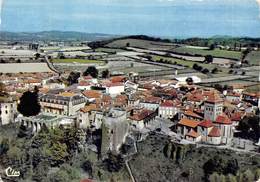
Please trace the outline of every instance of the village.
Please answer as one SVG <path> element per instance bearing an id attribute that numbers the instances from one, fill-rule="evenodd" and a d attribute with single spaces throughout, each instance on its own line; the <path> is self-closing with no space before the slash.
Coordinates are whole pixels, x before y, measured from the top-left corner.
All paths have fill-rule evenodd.
<path id="1" fill-rule="evenodd" d="M 258 154 L 260 143 L 257 123 L 260 105 L 259 81 L 260 77 L 257 64 L 251 62 L 250 56 L 258 52 L 259 47 L 248 48 L 236 45 L 232 48 L 215 44 L 213 50 L 196 46 L 180 45 L 162 42 L 157 47 L 158 42 L 128 37 L 117 40 L 99 48 L 94 47 L 97 42 L 85 44 L 81 42 L 61 43 L 38 43 L 24 42 L 14 45 L 9 42 L 1 42 L 0 89 L 0 129 L 10 131 L 18 131 L 18 138 L 28 142 L 43 135 L 44 132 L 60 130 L 65 132 L 76 131 L 82 134 L 73 138 L 73 144 L 78 146 L 77 152 L 73 151 L 72 157 L 81 151 L 95 156 L 94 159 L 100 161 L 112 160 L 110 155 L 123 156 L 128 174 L 131 181 L 136 181 L 131 158 L 140 154 L 139 145 L 150 140 L 153 135 L 166 138 L 177 146 L 184 147 L 192 146 L 198 149 L 203 148 L 221 150 L 229 150 L 235 153 L 240 153 L 254 156 Z M 170 54 L 168 49 L 172 48 L 199 51 L 212 54 L 214 56 L 174 52 Z M 97 176 L 85 175 L 84 178 L 105 180 Z M 241 54 L 242 58 L 232 58 L 233 54 Z M 219 51 L 227 57 L 215 55 Z M 9 134 L 2 137 L 2 143 Z M 152 47 L 145 48 L 148 45 Z"/>

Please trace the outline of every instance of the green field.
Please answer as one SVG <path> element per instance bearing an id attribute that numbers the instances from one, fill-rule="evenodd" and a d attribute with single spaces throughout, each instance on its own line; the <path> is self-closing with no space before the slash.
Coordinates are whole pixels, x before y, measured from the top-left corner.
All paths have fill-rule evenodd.
<path id="1" fill-rule="evenodd" d="M 250 52 L 246 58 L 246 61 L 247 59 L 249 63 L 252 64 L 256 65 L 260 65 L 260 51 L 254 51 Z"/>
<path id="2" fill-rule="evenodd" d="M 96 60 L 92 60 L 78 59 L 53 59 L 52 62 L 55 63 L 81 63 L 92 64 L 96 63 L 94 64 L 100 64 L 104 62 L 102 61 Z"/>
<path id="3" fill-rule="evenodd" d="M 196 54 L 205 56 L 206 55 L 211 55 L 215 57 L 223 57 L 227 58 L 240 59 L 241 57 L 241 52 L 235 51 L 222 50 L 218 49 L 210 50 L 200 49 L 184 47 L 180 47 L 172 50 L 178 53 L 188 53 L 193 55 Z"/>
<path id="4" fill-rule="evenodd" d="M 229 69 L 223 68 L 221 68 L 216 65 L 212 64 L 208 64 L 200 63 L 192 61 L 189 61 L 173 58 L 161 56 L 153 56 L 153 60 L 158 61 L 161 59 L 166 60 L 168 60 L 172 62 L 172 63 L 177 62 L 175 63 L 180 64 L 184 66 L 189 66 L 187 67 L 192 68 L 195 63 L 198 65 L 204 67 L 202 68 L 206 68 L 210 70 L 214 69 L 216 67 L 221 70 L 223 71 L 227 71 Z"/>

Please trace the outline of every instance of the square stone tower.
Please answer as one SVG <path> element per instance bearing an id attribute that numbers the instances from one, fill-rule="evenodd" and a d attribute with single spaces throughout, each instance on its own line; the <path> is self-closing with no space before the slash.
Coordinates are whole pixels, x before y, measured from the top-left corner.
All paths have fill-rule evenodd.
<path id="1" fill-rule="evenodd" d="M 217 117 L 223 113 L 223 103 L 224 103 L 223 99 L 220 98 L 219 94 L 218 94 L 214 92 L 211 96 L 210 94 L 207 99 L 204 102 L 204 118 L 205 120 L 216 121 Z"/>

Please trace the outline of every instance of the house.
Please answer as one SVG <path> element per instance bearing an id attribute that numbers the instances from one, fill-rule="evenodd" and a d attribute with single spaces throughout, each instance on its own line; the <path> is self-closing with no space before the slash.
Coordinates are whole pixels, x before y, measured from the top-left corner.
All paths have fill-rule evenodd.
<path id="1" fill-rule="evenodd" d="M 193 109 L 189 109 L 187 110 L 183 113 L 183 117 L 185 117 L 189 119 L 199 121 L 203 120 L 203 117 L 193 111 Z"/>
<path id="2" fill-rule="evenodd" d="M 124 83 L 120 82 L 116 82 L 118 83 L 107 83 L 102 86 L 106 88 L 105 89 L 106 94 L 108 94 L 112 96 L 115 96 L 120 94 L 124 92 L 125 92 L 125 88 Z"/>
<path id="3" fill-rule="evenodd" d="M 128 80 L 128 81 L 125 82 L 124 85 L 125 83 L 125 88 L 128 89 L 133 90 L 137 90 L 139 85 L 138 84 Z"/>
<path id="4" fill-rule="evenodd" d="M 156 115 L 156 114 L 153 110 L 143 109 L 137 109 L 139 110 L 134 110 L 132 114 L 131 114 L 129 118 L 130 120 L 130 125 L 134 127 L 135 128 L 139 129 L 143 129 L 147 124 L 155 119 Z"/>
<path id="5" fill-rule="evenodd" d="M 229 102 L 233 103 L 237 103 L 241 101 L 242 99 L 242 95 L 240 93 L 234 92 L 229 92 L 226 94 L 226 98 Z"/>
<path id="6" fill-rule="evenodd" d="M 221 136 L 222 143 L 229 143 L 233 138 L 233 127 L 232 122 L 228 116 L 224 114 L 222 114 L 217 117 L 216 121 L 213 122 L 213 123 L 215 127 L 219 128 Z"/>
<path id="7" fill-rule="evenodd" d="M 201 141 L 201 137 L 197 132 L 192 129 L 185 135 L 185 139 L 193 142 L 197 142 Z"/>
<path id="8" fill-rule="evenodd" d="M 232 89 L 233 92 L 242 94 L 245 89 L 245 84 L 235 83 L 237 84 L 233 84 L 231 85 Z"/>
<path id="9" fill-rule="evenodd" d="M 177 124 L 177 133 L 183 135 L 181 136 L 185 136 L 192 128 L 195 131 L 197 131 L 197 126 L 198 126 L 200 122 L 199 121 L 191 120 L 186 118 L 182 118 Z"/>
<path id="10" fill-rule="evenodd" d="M 208 135 L 207 142 L 207 143 L 215 145 L 217 145 L 221 144 L 221 133 L 219 128 L 217 127 L 213 127 Z"/>
<path id="11" fill-rule="evenodd" d="M 208 120 L 205 120 L 201 122 L 198 124 L 198 126 L 197 130 L 200 135 L 202 135 L 202 141 L 206 142 L 208 140 L 208 136 L 210 132 L 214 126 L 212 122 Z"/>
<path id="12" fill-rule="evenodd" d="M 86 97 L 86 99 L 90 102 L 94 102 L 96 100 L 101 98 L 102 96 L 102 95 L 99 91 L 93 90 L 86 90 L 82 92 L 82 95 Z"/>
<path id="13" fill-rule="evenodd" d="M 114 104 L 113 102 L 114 107 L 126 108 L 128 105 L 128 99 L 127 95 L 117 95 L 114 100 Z"/>
<path id="14" fill-rule="evenodd" d="M 92 127 L 95 120 L 95 116 L 96 112 L 98 109 L 96 104 L 91 104 L 89 105 L 88 105 L 80 109 L 80 110 L 77 117 L 77 124 L 79 128 L 85 128 L 83 129 L 90 128 Z"/>
<path id="15" fill-rule="evenodd" d="M 140 103 L 140 106 L 149 110 L 154 110 L 154 111 L 158 109 L 160 105 L 161 101 L 161 98 L 159 97 L 149 96 L 144 98 L 140 101 L 139 105 Z"/>
<path id="16" fill-rule="evenodd" d="M 93 85 L 94 84 L 88 81 L 82 80 L 84 81 L 80 81 L 77 87 L 77 89 L 84 91 L 85 90 L 91 90 L 91 88 Z"/>
<path id="17" fill-rule="evenodd" d="M 258 107 L 259 109 L 260 107 L 260 92 L 248 93 L 250 92 L 243 92 L 243 100 L 247 102 L 249 102 L 254 105 Z"/>
<path id="18" fill-rule="evenodd" d="M 76 114 L 80 109 L 84 107 L 86 103 L 86 99 L 82 96 L 71 92 L 61 92 L 56 94 L 54 93 L 50 93 L 49 91 L 49 93 L 41 95 L 40 95 L 39 99 L 41 107 L 43 112 L 56 115 L 71 116 Z"/>
<path id="19" fill-rule="evenodd" d="M 160 104 L 159 108 L 158 115 L 160 118 L 168 119 L 173 117 L 174 116 L 178 113 L 179 109 L 176 105 L 172 100 L 168 100 L 164 101 L 164 102 Z"/>
<path id="20" fill-rule="evenodd" d="M 38 87 L 42 85 L 42 81 L 38 79 L 30 79 L 26 80 L 22 83 L 24 83 L 24 87 L 27 88 L 32 88 L 36 86 Z"/>

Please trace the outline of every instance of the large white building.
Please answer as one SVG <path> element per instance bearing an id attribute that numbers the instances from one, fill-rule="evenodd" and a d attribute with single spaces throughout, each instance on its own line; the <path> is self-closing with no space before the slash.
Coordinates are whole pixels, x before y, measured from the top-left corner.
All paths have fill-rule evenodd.
<path id="1" fill-rule="evenodd" d="M 175 106 L 173 101 L 169 100 L 166 101 L 160 104 L 159 109 L 158 116 L 161 118 L 167 119 L 171 118 L 177 114 L 179 110 L 178 107 Z"/>
<path id="2" fill-rule="evenodd" d="M 74 93 L 66 92 L 60 92 L 62 93 L 54 94 L 48 93 L 41 96 L 40 97 L 40 104 L 44 113 L 47 113 L 56 115 L 69 116 L 76 115 L 79 110 L 84 107 L 86 103 L 86 99 L 82 96 L 78 95 Z"/>

